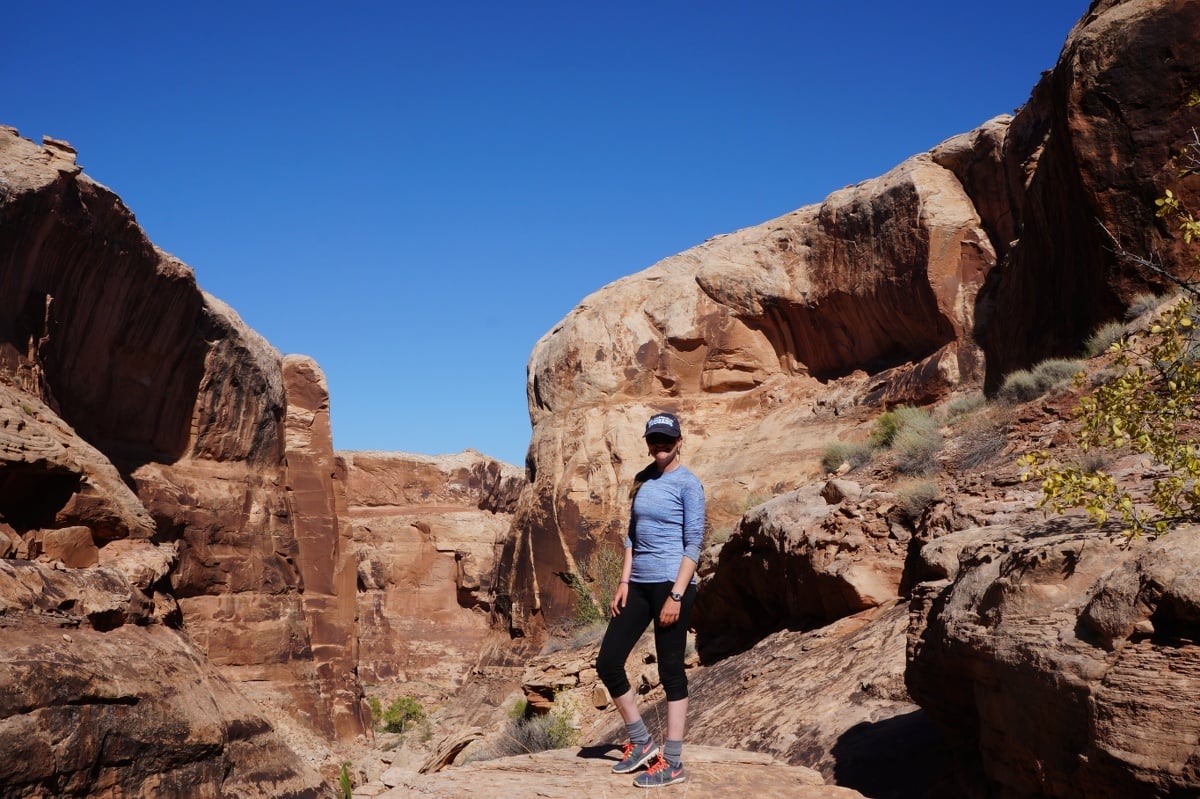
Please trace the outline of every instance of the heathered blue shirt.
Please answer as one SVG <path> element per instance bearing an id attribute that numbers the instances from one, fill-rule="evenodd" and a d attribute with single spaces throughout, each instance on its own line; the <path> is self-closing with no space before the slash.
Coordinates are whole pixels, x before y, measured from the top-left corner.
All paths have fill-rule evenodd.
<path id="1" fill-rule="evenodd" d="M 624 546 L 633 548 L 633 563 L 630 579 L 634 582 L 672 582 L 677 578 L 683 555 L 698 563 L 705 525 L 705 499 L 702 485 L 698 478 L 683 465 L 642 483 L 633 501 L 629 531 Z"/>

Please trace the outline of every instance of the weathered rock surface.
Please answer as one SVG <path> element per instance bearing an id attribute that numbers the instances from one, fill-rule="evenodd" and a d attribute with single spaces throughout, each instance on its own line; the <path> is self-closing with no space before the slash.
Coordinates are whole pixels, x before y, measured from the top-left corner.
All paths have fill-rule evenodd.
<path id="1" fill-rule="evenodd" d="M 893 494 L 874 488 L 865 489 L 851 480 L 813 484 L 775 498 L 749 511 L 721 550 L 714 570 L 704 579 L 695 617 L 698 649 L 707 660 L 752 645 L 767 634 L 783 628 L 812 629 L 861 611 L 894 602 L 900 595 L 902 576 L 913 530 L 896 514 Z"/>
<path id="2" fill-rule="evenodd" d="M 926 580 L 918 586 L 913 606 L 908 686 L 958 756 L 964 796 L 979 791 L 984 774 L 995 795 L 1010 797 L 1182 797 L 1200 794 L 1200 723 L 1194 711 L 1200 680 L 1200 528 L 1183 528 L 1158 541 L 1130 544 L 1100 535 L 1081 521 L 1029 529 L 979 528 L 948 535 L 926 546 L 921 555 Z"/>
<path id="3" fill-rule="evenodd" d="M 342 452 L 337 459 L 346 486 L 347 506 L 344 517 L 351 529 L 358 558 L 358 667 L 361 680 L 376 685 L 411 683 L 406 692 L 421 694 L 420 684 L 444 690 L 458 688 L 493 635 L 489 619 L 496 553 L 508 533 L 517 498 L 526 481 L 523 471 L 473 452 L 434 457 L 393 453 Z"/>
<path id="4" fill-rule="evenodd" d="M 586 747 L 579 750 L 559 750 L 475 763 L 429 775 L 393 770 L 385 774 L 381 785 L 369 785 L 354 791 L 355 799 L 460 799 L 504 797 L 547 797 L 551 799 L 603 799 L 644 796 L 646 790 L 632 786 L 632 776 L 612 774 L 611 767 L 620 756 L 616 747 Z M 688 781 L 671 789 L 684 795 L 718 796 L 731 794 L 782 799 L 856 799 L 863 795 L 854 790 L 824 784 L 821 776 L 806 768 L 785 765 L 764 755 L 696 746 L 688 748 Z"/>
<path id="5" fill-rule="evenodd" d="M 189 268 L 153 247 L 116 196 L 81 173 L 67 144 L 53 141 L 39 147 L 6 128 L 0 130 L 0 487 L 0 549 L 9 557 L 34 558 L 61 567 L 120 576 L 131 586 L 128 600 L 114 608 L 81 601 L 96 634 L 86 639 L 98 673 L 122 673 L 107 657 L 142 662 L 143 653 L 117 645 L 130 622 L 153 628 L 167 624 L 225 677 L 330 741 L 358 737 L 367 731 L 354 667 L 355 554 L 337 514 L 345 503 L 335 479 L 324 378 L 308 359 L 283 358 L 223 304 L 200 291 Z M 14 642 L 44 599 L 11 583 L 3 597 L 5 623 Z M 202 690 L 162 688 L 156 702 L 203 702 Z M 244 787 L 244 795 L 295 795 L 264 772 L 261 788 Z M 246 715 L 244 696 L 221 703 L 240 712 L 222 722 L 236 727 Z M 264 744 L 283 749 L 261 718 L 253 723 Z M 86 757 L 69 738 L 63 742 L 58 760 Z M 214 763 L 197 767 L 230 772 L 208 744 Z M 141 753 L 148 763 L 159 757 L 152 749 Z"/>
<path id="6" fill-rule="evenodd" d="M 113 567 L 68 570 L 22 560 L 0 560 L 0 715 L 0 797 L 52 796 L 57 797 L 113 796 L 178 798 L 209 797 L 313 798 L 332 796 L 323 779 L 283 745 L 270 726 L 178 631 L 153 622 L 154 602 Z"/>
<path id="7" fill-rule="evenodd" d="M 1004 178 L 966 184 L 977 206 L 1008 207 L 1012 223 L 996 226 L 995 240 L 1012 244 L 1002 249 L 1004 268 L 992 272 L 979 296 L 976 335 L 987 356 L 987 384 L 994 389 L 1007 373 L 1050 357 L 1075 355 L 1081 341 L 1103 322 L 1120 317 L 1132 295 L 1151 286 L 1158 291 L 1170 288 L 1167 280 L 1140 275 L 1117 260 L 1107 229 L 1132 253 L 1160 257 L 1167 271 L 1182 274 L 1190 268 L 1190 256 L 1173 223 L 1155 218 L 1154 200 L 1169 188 L 1192 209 L 1200 202 L 1200 177 L 1178 180 L 1175 157 L 1197 123 L 1195 111 L 1187 106 L 1188 95 L 1200 82 L 1200 55 L 1193 32 L 1200 28 L 1200 5 L 1184 0 L 1096 0 L 1069 36 L 1055 68 L 1044 77 L 1008 128 L 1003 147 Z"/>
<path id="8" fill-rule="evenodd" d="M 534 482 L 518 513 L 519 539 L 505 553 L 505 565 L 515 575 L 505 587 L 515 622 L 538 611 L 554 619 L 570 606 L 570 590 L 554 573 L 573 570 L 573 559 L 621 535 L 629 480 L 645 463 L 641 426 L 655 408 L 677 410 L 684 422 L 684 460 L 707 485 L 712 523 L 717 529 L 731 527 L 751 499 L 797 488 L 819 475 L 819 449 L 827 439 L 853 434 L 860 417 L 852 407 L 865 401 L 930 401 L 951 387 L 982 378 L 982 363 L 972 341 L 974 294 L 996 257 L 968 196 L 952 172 L 924 154 L 910 159 L 884 176 L 834 193 L 823 203 L 705 243 L 594 293 L 538 342 L 530 359 L 528 389 L 533 427 L 531 454 Z"/>

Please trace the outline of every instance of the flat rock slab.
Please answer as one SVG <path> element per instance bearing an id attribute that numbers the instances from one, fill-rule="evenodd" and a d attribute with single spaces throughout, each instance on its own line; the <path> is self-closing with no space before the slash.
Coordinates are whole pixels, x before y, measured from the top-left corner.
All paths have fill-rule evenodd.
<path id="1" fill-rule="evenodd" d="M 767 755 L 718 748 L 687 745 L 684 750 L 688 781 L 649 792 L 632 784 L 633 775 L 614 775 L 610 768 L 620 758 L 618 747 L 585 747 L 581 749 L 564 749 L 488 761 L 480 761 L 427 775 L 393 769 L 382 775 L 383 792 L 376 783 L 356 790 L 353 796 L 376 799 L 481 799 L 535 797 L 542 799 L 618 799 L 622 797 L 671 796 L 735 796 L 774 799 L 862 799 L 862 794 L 847 788 L 825 785 L 821 775 L 808 768 L 784 764 Z"/>

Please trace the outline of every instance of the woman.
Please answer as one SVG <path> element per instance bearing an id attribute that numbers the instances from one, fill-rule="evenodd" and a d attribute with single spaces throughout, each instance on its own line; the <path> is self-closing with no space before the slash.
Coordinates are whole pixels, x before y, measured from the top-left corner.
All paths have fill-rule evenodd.
<path id="1" fill-rule="evenodd" d="M 689 617 L 696 595 L 695 577 L 705 526 L 705 498 L 700 480 L 680 463 L 682 436 L 679 420 L 671 413 L 658 413 L 647 422 L 644 437 L 653 463 L 635 478 L 628 535 L 625 542 L 622 575 L 610 608 L 612 614 L 597 660 L 597 669 L 626 725 L 630 740 L 613 772 L 629 774 L 656 759 L 633 783 L 640 787 L 655 787 L 684 781 L 682 749 L 689 689 L 683 663 Z M 636 643 L 652 620 L 659 670 L 667 701 L 667 727 L 664 747 L 659 750 L 637 710 L 635 695 L 625 672 L 625 662 Z"/>

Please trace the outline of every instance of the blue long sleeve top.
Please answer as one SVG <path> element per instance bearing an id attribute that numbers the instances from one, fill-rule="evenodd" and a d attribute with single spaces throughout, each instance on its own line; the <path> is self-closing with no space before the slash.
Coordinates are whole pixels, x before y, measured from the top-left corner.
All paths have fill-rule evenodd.
<path id="1" fill-rule="evenodd" d="M 683 465 L 647 480 L 641 486 L 633 500 L 629 530 L 624 546 L 633 548 L 631 582 L 673 582 L 678 575 L 682 557 L 687 557 L 698 564 L 705 526 L 705 498 L 701 481 Z"/>

